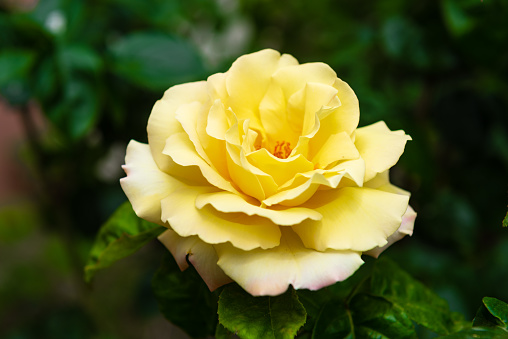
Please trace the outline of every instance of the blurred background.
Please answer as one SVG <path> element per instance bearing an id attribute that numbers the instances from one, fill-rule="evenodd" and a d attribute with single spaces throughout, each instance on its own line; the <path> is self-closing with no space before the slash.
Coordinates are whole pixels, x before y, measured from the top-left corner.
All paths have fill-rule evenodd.
<path id="1" fill-rule="evenodd" d="M 97 229 L 126 198 L 118 184 L 126 145 L 131 138 L 146 143 L 146 123 L 153 104 L 168 87 L 178 83 L 204 79 L 215 72 L 226 71 L 237 56 L 268 47 L 296 56 L 300 62 L 321 61 L 329 64 L 353 88 L 360 100 L 361 126 L 383 119 L 391 129 L 403 129 L 413 137 L 398 165 L 391 172 L 392 182 L 412 192 L 411 204 L 418 213 L 414 235 L 394 245 L 385 253 L 449 302 L 451 308 L 471 320 L 485 295 L 508 301 L 508 229 L 502 227 L 508 201 L 508 4 L 505 0 L 435 0 L 414 2 L 405 0 L 347 1 L 322 0 L 281 2 L 261 0 L 0 0 L 0 337 L 12 339 L 31 338 L 175 338 L 182 334 L 161 317 L 149 284 L 165 250 L 155 241 L 134 255 L 97 274 L 93 285 L 84 284 L 82 270 Z"/>

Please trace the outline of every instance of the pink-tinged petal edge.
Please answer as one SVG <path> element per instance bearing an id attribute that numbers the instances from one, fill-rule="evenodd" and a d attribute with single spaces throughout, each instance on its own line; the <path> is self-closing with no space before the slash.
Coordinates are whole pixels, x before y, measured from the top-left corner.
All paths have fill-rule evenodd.
<path id="1" fill-rule="evenodd" d="M 158 238 L 172 254 L 180 269 L 183 271 L 188 268 L 187 257 L 189 261 L 204 280 L 210 291 L 212 291 L 225 284 L 233 282 L 222 270 L 217 264 L 218 256 L 213 246 L 205 243 L 196 236 L 185 237 L 180 237 L 177 233 L 170 229 L 168 229 L 159 236 Z"/>
<path id="2" fill-rule="evenodd" d="M 275 296 L 284 293 L 291 284 L 296 289 L 303 289 L 316 290 L 333 284 L 338 281 L 343 281 L 353 274 L 363 263 L 359 252 L 329 250 L 321 252 L 306 248 L 296 234 L 289 228 L 283 228 L 283 236 L 281 240 L 281 245 L 267 250 L 257 249 L 250 251 L 243 251 L 236 248 L 227 243 L 215 246 L 219 259 L 218 264 L 224 271 L 228 275 L 244 289 L 253 296 Z"/>
<path id="3" fill-rule="evenodd" d="M 373 257 L 378 258 L 381 253 L 394 243 L 400 240 L 407 235 L 412 236 L 413 232 L 414 224 L 417 214 L 409 204 L 407 210 L 402 218 L 402 222 L 398 230 L 388 237 L 388 242 L 385 246 L 381 247 L 376 247 L 364 253 Z"/>

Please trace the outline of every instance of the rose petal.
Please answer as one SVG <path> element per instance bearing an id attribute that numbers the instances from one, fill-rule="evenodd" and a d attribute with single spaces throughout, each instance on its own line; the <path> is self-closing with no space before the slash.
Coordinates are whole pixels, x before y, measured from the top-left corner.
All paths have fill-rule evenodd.
<path id="1" fill-rule="evenodd" d="M 387 239 L 388 243 L 384 246 L 380 247 L 376 247 L 364 253 L 376 258 L 385 250 L 394 243 L 400 240 L 407 235 L 411 236 L 413 233 L 414 223 L 417 215 L 415 211 L 414 211 L 410 205 L 406 212 L 403 216 L 401 225 L 397 231 L 391 235 Z"/>
<path id="2" fill-rule="evenodd" d="M 324 186 L 330 188 L 337 188 L 339 185 L 343 187 L 348 186 L 362 186 L 365 168 L 363 159 L 357 159 L 355 160 L 345 161 L 328 170 L 318 169 L 304 173 L 299 173 L 292 179 L 279 188 L 278 192 L 263 200 L 264 205 L 271 206 L 277 204 L 285 206 L 297 206 L 304 203 L 313 196 L 320 186 Z"/>
<path id="3" fill-rule="evenodd" d="M 277 191 L 277 185 L 272 177 L 268 174 L 262 171 L 250 163 L 247 159 L 241 144 L 246 132 L 248 129 L 247 119 L 234 124 L 226 134 L 226 143 L 227 155 L 226 160 L 229 173 L 232 179 L 244 193 L 261 201 L 266 197 Z M 246 127 L 239 128 L 242 124 Z"/>
<path id="4" fill-rule="evenodd" d="M 354 159 L 358 159 L 360 155 L 349 135 L 344 132 L 336 134 L 332 134 L 318 150 L 312 159 L 312 161 L 317 168 L 324 168 L 330 164 L 339 161 Z"/>
<path id="5" fill-rule="evenodd" d="M 186 237 L 196 235 L 205 242 L 209 244 L 216 244 L 230 241 L 234 246 L 246 250 L 251 250 L 258 247 L 265 248 L 270 248 L 278 245 L 280 238 L 280 231 L 279 227 L 266 218 L 253 216 L 248 218 L 241 214 L 231 214 L 219 212 L 209 205 L 199 209 L 195 206 L 196 199 L 199 195 L 213 192 L 217 190 L 212 187 L 189 186 L 181 183 L 181 185 L 168 196 L 161 201 L 162 211 L 162 220 L 169 223 L 172 229 L 182 237 Z"/>
<path id="6" fill-rule="evenodd" d="M 332 86 L 337 78 L 337 76 L 334 70 L 326 64 L 317 62 L 315 63 L 309 63 L 284 67 L 277 70 L 272 76 L 273 80 L 283 91 L 285 97 L 289 98 L 298 91 L 304 88 L 307 83 L 318 83 Z"/>
<path id="7" fill-rule="evenodd" d="M 286 114 L 280 112 L 286 112 L 286 99 L 282 90 L 278 85 L 271 83 L 265 95 L 260 103 L 259 110 L 260 118 L 263 128 L 265 141 L 264 142 L 264 147 L 270 150 L 273 150 L 277 142 L 289 142 L 293 147 L 296 144 L 301 133 L 290 128 L 290 126 Z"/>
<path id="8" fill-rule="evenodd" d="M 198 132 L 198 122 L 199 116 L 204 109 L 208 112 L 211 106 L 202 104 L 201 102 L 191 102 L 193 103 L 179 105 L 180 106 L 175 113 L 175 118 L 179 121 L 188 137 L 191 141 L 195 148 L 194 152 L 197 152 L 208 164 L 212 165 L 211 161 L 203 148 L 202 141 Z"/>
<path id="9" fill-rule="evenodd" d="M 402 216 L 407 209 L 409 197 L 368 188 L 346 187 L 334 190 L 325 190 L 317 192 L 313 197 L 301 206 L 316 210 L 324 216 L 321 221 L 311 221 L 307 220 L 298 225 L 291 226 L 301 238 L 305 246 L 321 251 L 330 248 L 340 250 L 366 251 L 378 246 L 383 246 L 387 243 L 386 239 L 398 229 L 402 220 Z"/>
<path id="10" fill-rule="evenodd" d="M 176 119 L 181 123 L 182 127 L 194 146 L 194 152 L 197 152 L 202 159 L 216 172 L 228 181 L 230 179 L 224 159 L 225 157 L 225 145 L 224 141 L 218 138 L 211 137 L 207 132 L 208 116 L 211 110 L 220 109 L 220 104 L 217 108 L 216 102 L 210 108 L 210 103 L 193 102 L 188 104 L 184 104 L 179 107 L 175 114 Z M 224 117 L 220 116 L 215 118 L 225 118 L 226 125 L 228 122 L 227 113 Z"/>
<path id="11" fill-rule="evenodd" d="M 224 103 L 228 102 L 229 95 L 227 92 L 226 83 L 227 73 L 217 73 L 212 75 L 207 78 L 207 85 L 209 96 L 213 100 L 217 99 Z"/>
<path id="12" fill-rule="evenodd" d="M 269 295 L 274 296 L 284 293 L 290 284 L 296 289 L 304 289 L 316 290 L 347 278 L 357 270 L 363 263 L 358 252 L 329 250 L 325 252 L 320 252 L 304 247 L 298 236 L 288 228 L 284 228 L 280 246 L 266 250 L 257 249 L 250 251 L 242 251 L 228 244 L 217 245 L 216 248 L 219 259 L 218 264 L 223 270 L 228 275 L 249 293 L 255 296 Z"/>
<path id="13" fill-rule="evenodd" d="M 231 182 L 223 177 L 202 158 L 196 153 L 194 146 L 189 139 L 187 134 L 183 132 L 171 135 L 167 140 L 166 146 L 163 151 L 163 153 L 171 157 L 176 164 L 187 167 L 192 166 L 197 166 L 201 172 L 202 176 L 212 185 L 221 189 L 232 192 L 238 192 Z M 192 178 L 191 182 L 198 183 L 201 176 L 197 176 Z"/>
<path id="14" fill-rule="evenodd" d="M 264 200 L 263 203 L 268 206 L 279 204 L 285 206 L 298 206 L 306 202 L 317 190 L 322 185 L 332 187 L 337 187 L 342 177 L 344 176 L 345 172 L 340 173 L 336 172 L 332 173 L 326 173 L 322 170 L 318 170 L 307 173 L 300 173 L 295 176 L 295 178 L 288 182 L 289 185 L 282 190 Z"/>
<path id="15" fill-rule="evenodd" d="M 314 169 L 314 165 L 303 156 L 300 155 L 283 159 L 278 158 L 271 154 L 265 149 L 261 149 L 246 155 L 247 160 L 254 166 L 272 177 L 277 185 L 282 185 L 289 180 L 293 178 L 296 174 L 311 171 Z"/>
<path id="16" fill-rule="evenodd" d="M 347 83 L 339 79 L 335 79 L 333 86 L 337 91 L 337 96 L 340 101 L 340 106 L 334 109 L 324 111 L 320 118 L 321 120 L 321 125 L 320 129 L 313 139 L 310 142 L 312 147 L 316 149 L 323 145 L 330 136 L 337 133 L 344 132 L 349 135 L 352 135 L 358 125 L 360 113 L 358 100 L 354 92 Z"/>
<path id="17" fill-rule="evenodd" d="M 157 101 L 153 108 L 148 120 L 147 130 L 148 134 L 148 139 L 153 158 L 159 167 L 164 171 L 168 172 L 173 166 L 172 160 L 166 155 L 162 153 L 168 137 L 176 133 L 183 131 L 181 126 L 175 117 L 175 113 L 181 105 L 196 101 L 205 103 L 208 99 L 207 86 L 205 81 L 190 83 L 174 86 L 167 90 L 161 100 Z"/>
<path id="18" fill-rule="evenodd" d="M 396 164 L 403 152 L 407 141 L 412 139 L 402 131 L 391 131 L 382 120 L 376 123 L 356 130 L 356 135 L 355 144 L 361 156 L 365 160 L 366 166 L 365 181 L 372 179 L 378 173 L 384 172 Z"/>
<path id="19" fill-rule="evenodd" d="M 212 137 L 220 140 L 224 140 L 226 132 L 230 127 L 229 119 L 223 104 L 220 100 L 216 100 L 210 109 L 207 119 L 207 123 L 206 130 L 207 134 Z"/>
<path id="20" fill-rule="evenodd" d="M 127 146 L 126 163 L 123 168 L 128 176 L 120 179 L 120 183 L 123 190 L 131 203 L 136 214 L 140 217 L 154 223 L 163 224 L 161 217 L 161 208 L 160 201 L 172 192 L 177 186 L 177 180 L 160 170 L 153 158 L 148 145 L 131 140 Z"/>
<path id="21" fill-rule="evenodd" d="M 300 135 L 307 135 L 314 127 L 316 113 L 325 106 L 329 105 L 333 98 L 336 98 L 337 90 L 331 86 L 319 83 L 308 82 L 304 86 L 304 87 L 295 93 L 289 98 L 288 103 L 287 115 L 289 126 Z M 336 104 L 340 105 L 339 100 Z"/>
<path id="22" fill-rule="evenodd" d="M 214 193 L 208 193 L 199 195 L 196 199 L 196 207 L 200 209 L 209 204 L 219 211 L 225 213 L 243 213 L 249 216 L 255 215 L 270 219 L 274 223 L 282 226 L 295 225 L 307 219 L 320 220 L 321 216 L 318 212 L 304 208 L 288 208 L 277 210 L 269 209 L 256 206 L 246 201 L 240 196 L 227 192 L 218 192 Z"/>
<path id="23" fill-rule="evenodd" d="M 270 49 L 266 49 L 258 52 L 242 56 L 235 61 L 227 73 L 226 86 L 230 97 L 228 104 L 240 119 L 250 119 L 253 127 L 257 129 L 261 129 L 261 124 L 259 120 L 259 113 L 258 109 L 260 101 L 264 96 L 271 81 L 272 74 L 280 67 L 292 64 L 299 64 L 294 58 L 288 55 L 281 56 L 279 52 Z"/>
<path id="24" fill-rule="evenodd" d="M 364 187 L 374 188 L 380 190 L 392 193 L 400 194 L 410 196 L 410 192 L 402 189 L 390 183 L 389 178 L 389 170 L 379 173 L 373 178 L 364 184 Z"/>
<path id="25" fill-rule="evenodd" d="M 217 254 L 213 246 L 205 243 L 196 236 L 187 237 L 185 238 L 181 237 L 175 232 L 169 229 L 157 237 L 172 254 L 181 270 L 183 271 L 188 268 L 187 257 L 205 282 L 210 290 L 212 291 L 219 287 L 232 281 L 222 270 L 217 264 L 218 258 Z"/>

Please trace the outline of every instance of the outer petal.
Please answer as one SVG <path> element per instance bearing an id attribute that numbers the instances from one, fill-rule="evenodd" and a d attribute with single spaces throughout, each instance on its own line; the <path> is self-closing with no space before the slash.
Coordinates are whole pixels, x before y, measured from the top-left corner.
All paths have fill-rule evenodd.
<path id="1" fill-rule="evenodd" d="M 185 237 L 196 235 L 206 243 L 211 244 L 230 242 L 236 247 L 246 250 L 251 250 L 255 248 L 270 248 L 278 245 L 280 240 L 280 228 L 267 219 L 254 216 L 247 218 L 242 214 L 236 213 L 221 213 L 210 206 L 206 206 L 199 209 L 195 206 L 196 199 L 199 195 L 216 191 L 213 187 L 190 186 L 180 183 L 179 187 L 171 194 L 161 201 L 162 211 L 162 220 L 168 222 L 173 230 L 181 236 Z"/>
<path id="2" fill-rule="evenodd" d="M 392 193 L 400 194 L 410 196 L 410 192 L 409 192 L 391 184 L 389 180 L 389 170 L 377 174 L 377 175 L 373 178 L 364 184 L 365 187 L 373 188 L 384 191 Z"/>
<path id="3" fill-rule="evenodd" d="M 365 181 L 372 179 L 378 173 L 384 172 L 396 164 L 403 152 L 407 141 L 412 139 L 402 131 L 390 131 L 384 122 L 381 121 L 376 123 L 356 130 L 356 135 L 355 144 L 361 156 L 365 160 L 366 166 Z"/>
<path id="4" fill-rule="evenodd" d="M 227 73 L 226 86 L 230 97 L 229 102 L 230 106 L 240 119 L 251 119 L 251 125 L 257 129 L 261 126 L 259 119 L 258 107 L 261 100 L 265 94 L 270 83 L 272 75 L 278 68 L 290 64 L 299 64 L 293 57 L 286 55 L 281 56 L 280 53 L 274 50 L 267 49 L 243 56 L 237 59 Z"/>
<path id="5" fill-rule="evenodd" d="M 213 206 L 218 211 L 226 213 L 243 213 L 249 216 L 255 215 L 264 217 L 269 219 L 277 225 L 285 226 L 294 225 L 299 223 L 306 219 L 320 220 L 322 216 L 316 211 L 304 208 L 289 208 L 277 210 L 259 207 L 252 204 L 246 201 L 240 196 L 227 192 L 219 192 L 215 193 L 202 194 L 196 198 L 196 206 L 200 209 L 209 204 Z"/>
<path id="6" fill-rule="evenodd" d="M 205 282 L 210 290 L 212 291 L 219 287 L 232 281 L 222 270 L 217 264 L 218 256 L 213 246 L 205 243 L 196 236 L 187 237 L 187 238 L 180 237 L 177 233 L 169 229 L 161 234 L 158 238 L 171 253 L 182 271 L 188 268 L 187 257 Z"/>
<path id="7" fill-rule="evenodd" d="M 161 215 L 161 208 L 160 201 L 170 194 L 175 188 L 176 180 L 172 177 L 160 170 L 153 158 L 148 145 L 131 140 L 127 148 L 126 159 L 126 163 L 123 168 L 128 176 L 119 180 L 122 188 L 132 205 L 134 210 L 138 216 L 151 222 L 162 224 Z"/>
<path id="8" fill-rule="evenodd" d="M 398 230 L 394 233 L 387 239 L 388 243 L 382 247 L 376 247 L 364 253 L 371 256 L 376 258 L 385 250 L 394 243 L 400 240 L 407 235 L 411 236 L 413 233 L 414 223 L 417 215 L 415 211 L 414 211 L 410 205 L 406 212 L 402 218 L 402 223 Z"/>
<path id="9" fill-rule="evenodd" d="M 173 165 L 171 159 L 162 153 L 166 143 L 167 138 L 173 134 L 183 131 L 180 124 L 175 117 L 175 113 L 181 105 L 196 101 L 204 102 L 208 99 L 207 86 L 205 81 L 183 84 L 172 87 L 166 91 L 162 99 L 155 104 L 148 120 L 147 130 L 148 134 L 148 139 L 152 155 L 159 168 L 167 172 Z"/>
<path id="10" fill-rule="evenodd" d="M 323 251 L 329 248 L 343 250 L 366 251 L 378 246 L 383 246 L 387 244 L 387 238 L 399 228 L 403 215 L 407 209 L 409 197 L 368 188 L 345 187 L 340 189 L 333 190 L 319 191 L 306 203 L 301 207 L 313 208 L 323 215 L 322 221 L 306 221 L 292 227 L 301 238 L 305 246 Z"/>
<path id="11" fill-rule="evenodd" d="M 341 251 L 329 250 L 325 252 L 320 252 L 304 247 L 298 236 L 288 228 L 284 228 L 280 246 L 267 250 L 258 249 L 251 251 L 242 251 L 228 244 L 223 244 L 216 246 L 219 259 L 218 264 L 224 271 L 228 275 L 248 292 L 254 296 L 269 295 L 274 296 L 285 292 L 290 284 L 296 289 L 304 289 L 316 290 L 347 278 L 355 272 L 363 263 L 359 253 L 351 251 Z"/>

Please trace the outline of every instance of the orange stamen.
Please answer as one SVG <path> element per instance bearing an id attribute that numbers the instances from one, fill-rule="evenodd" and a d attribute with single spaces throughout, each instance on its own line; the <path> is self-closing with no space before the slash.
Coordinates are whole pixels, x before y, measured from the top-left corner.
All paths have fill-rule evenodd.
<path id="1" fill-rule="evenodd" d="M 274 150 L 273 155 L 281 159 L 286 159 L 290 154 L 292 150 L 290 146 L 290 143 L 285 141 L 280 141 L 282 142 L 277 141 Z"/>

